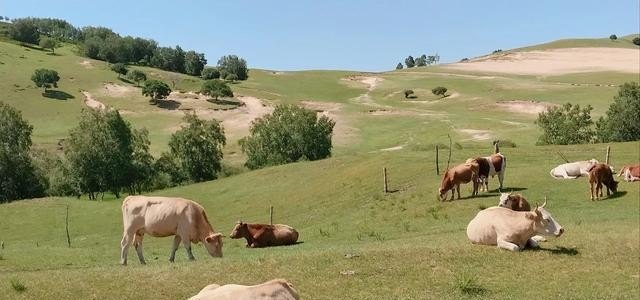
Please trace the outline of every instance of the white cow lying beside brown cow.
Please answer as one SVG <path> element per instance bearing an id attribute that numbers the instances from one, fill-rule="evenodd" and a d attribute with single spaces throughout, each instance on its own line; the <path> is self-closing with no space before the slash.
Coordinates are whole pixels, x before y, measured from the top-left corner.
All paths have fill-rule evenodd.
<path id="1" fill-rule="evenodd" d="M 123 200 L 122 209 L 124 231 L 121 243 L 121 264 L 126 265 L 129 246 L 133 243 L 141 263 L 145 264 L 142 248 L 143 237 L 145 233 L 155 237 L 175 236 L 169 260 L 173 263 L 175 256 L 175 252 L 182 241 L 190 260 L 195 260 L 191 250 L 191 243 L 202 242 L 211 256 L 216 257 L 222 257 L 222 237 L 221 233 L 215 233 L 202 206 L 188 199 L 178 198 L 135 196 L 129 196 Z"/>
<path id="2" fill-rule="evenodd" d="M 216 284 L 212 284 L 207 286 L 196 295 L 187 300 L 298 300 L 299 296 L 297 292 L 290 283 L 283 279 L 276 279 L 264 283 L 252 286 L 248 286 L 233 284 L 229 284 L 221 286 Z"/>
<path id="3" fill-rule="evenodd" d="M 589 170 L 599 162 L 595 158 L 587 161 L 580 161 L 562 164 L 554 168 L 550 172 L 551 176 L 557 179 L 574 179 L 583 176 L 588 176 Z"/>
<path id="4" fill-rule="evenodd" d="M 561 225 L 554 220 L 550 213 L 545 210 L 546 202 L 541 206 L 536 208 L 532 211 L 526 211 L 522 212 L 502 207 L 490 207 L 479 212 L 473 220 L 468 224 L 467 231 L 467 235 L 469 239 L 473 244 L 487 245 L 497 245 L 497 247 L 513 251 L 523 250 L 526 246 L 537 247 L 538 243 L 532 238 L 538 234 L 547 235 L 554 235 L 558 237 L 563 234 L 564 230 Z"/>

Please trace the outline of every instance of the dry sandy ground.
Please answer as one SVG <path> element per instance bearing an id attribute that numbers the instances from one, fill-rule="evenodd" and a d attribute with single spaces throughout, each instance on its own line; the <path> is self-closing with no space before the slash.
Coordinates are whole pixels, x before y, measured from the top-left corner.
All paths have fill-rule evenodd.
<path id="1" fill-rule="evenodd" d="M 308 109 L 315 110 L 318 114 L 326 116 L 336 122 L 333 132 L 333 138 L 332 138 L 334 145 L 345 145 L 353 142 L 358 136 L 359 129 L 351 126 L 349 120 L 341 111 L 342 107 L 341 103 L 306 101 L 302 101 L 301 105 Z"/>
<path id="2" fill-rule="evenodd" d="M 95 109 L 102 110 L 106 109 L 106 106 L 102 103 L 94 99 L 90 93 L 86 91 L 81 91 L 85 98 L 84 101 L 85 105 L 89 107 L 90 108 Z"/>
<path id="3" fill-rule="evenodd" d="M 495 103 L 499 108 L 514 112 L 528 114 L 534 114 L 536 115 L 542 112 L 544 112 L 550 107 L 556 106 L 555 104 L 543 102 L 531 101 L 525 101 L 518 100 L 514 101 L 500 101 Z"/>
<path id="4" fill-rule="evenodd" d="M 78 63 L 88 69 L 90 69 L 94 67 L 92 63 L 90 63 L 92 62 L 88 60 L 84 60 Z"/>
<path id="5" fill-rule="evenodd" d="M 640 49 L 592 47 L 594 48 L 568 48 L 539 51 L 513 52 L 500 53 L 475 59 L 468 62 L 445 65 L 446 68 L 468 71 L 503 73 L 525 75 L 557 75 L 573 73 L 610 71 L 628 73 L 640 73 Z"/>
<path id="6" fill-rule="evenodd" d="M 115 98 L 120 98 L 129 96 L 132 94 L 139 93 L 137 88 L 135 87 L 123 85 L 113 83 L 109 82 L 111 83 L 105 83 L 103 86 L 104 90 L 104 94 L 107 96 Z"/>

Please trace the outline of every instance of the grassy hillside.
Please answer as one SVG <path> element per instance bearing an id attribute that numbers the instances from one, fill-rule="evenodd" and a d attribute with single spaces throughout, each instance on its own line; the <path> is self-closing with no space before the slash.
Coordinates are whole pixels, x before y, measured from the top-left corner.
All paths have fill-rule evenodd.
<path id="1" fill-rule="evenodd" d="M 0 206 L 0 239 L 6 246 L 0 250 L 0 299 L 185 299 L 212 282 L 252 284 L 281 276 L 291 281 L 305 299 L 521 299 L 534 297 L 544 299 L 635 299 L 640 291 L 640 184 L 620 183 L 620 194 L 602 201 L 590 202 L 586 179 L 563 181 L 552 179 L 547 172 L 561 162 L 558 150 L 570 160 L 603 159 L 606 145 L 534 146 L 539 132 L 534 123 L 536 107 L 570 102 L 594 106 L 594 118 L 605 112 L 622 82 L 637 80 L 638 74 L 598 72 L 548 76 L 501 75 L 454 71 L 437 66 L 375 74 L 344 71 L 281 72 L 251 69 L 249 81 L 232 85 L 235 95 L 259 97 L 263 104 L 297 103 L 324 113 L 336 120 L 333 158 L 258 170 L 210 182 L 153 192 L 158 195 L 187 197 L 203 204 L 215 229 L 227 235 L 236 221 L 267 222 L 269 206 L 275 206 L 274 222 L 290 224 L 300 231 L 303 244 L 265 249 L 245 249 L 242 241 L 225 239 L 223 259 L 211 259 L 200 245 L 195 248 L 196 262 L 188 262 L 182 248 L 174 264 L 167 263 L 171 239 L 146 237 L 144 250 L 150 265 L 140 266 L 131 251 L 129 267 L 118 266 L 122 230 L 120 200 L 109 196 L 98 202 L 68 198 L 51 198 L 20 201 Z M 170 109 L 151 105 L 134 84 L 120 81 L 104 62 L 78 57 L 71 45 L 57 50 L 55 54 L 0 41 L 0 89 L 6 92 L 1 100 L 21 110 L 25 118 L 35 127 L 33 138 L 37 147 L 51 148 L 73 128 L 84 105 L 81 90 L 90 92 L 97 100 L 119 109 L 134 126 L 149 128 L 154 155 L 166 149 L 169 136 L 180 124 L 181 108 L 216 109 L 216 103 L 175 97 L 178 108 Z M 483 193 L 477 198 L 444 203 L 435 200 L 440 177 L 435 174 L 433 146 L 448 144 L 447 134 L 453 138 L 452 165 L 472 156 L 490 154 L 492 139 L 510 140 L 516 146 L 501 148 L 508 159 L 505 188 L 521 193 L 533 203 L 549 197 L 549 210 L 567 232 L 561 237 L 542 244 L 542 249 L 515 253 L 468 244 L 465 227 L 480 208 L 497 204 L 498 192 Z M 44 97 L 29 79 L 34 69 L 42 67 L 57 69 L 61 76 L 56 99 Z M 185 92 L 199 89 L 201 79 L 149 68 L 140 68 L 153 78 L 159 78 Z M 616 166 L 640 161 L 640 142 L 612 144 L 611 163 Z M 225 161 L 240 165 L 243 160 L 233 139 L 225 150 Z M 72 247 L 67 249 L 63 215 L 69 205 Z M 391 194 L 382 194 L 381 168 L 388 167 Z M 447 98 L 431 95 L 432 87 L 447 86 Z M 413 89 L 418 98 L 404 99 L 402 90 Z M 509 104 L 533 104 L 530 109 L 513 110 Z M 447 152 L 440 151 L 440 168 L 445 169 Z M 21 293 L 11 286 L 19 282 L 27 288 Z M 469 186 L 463 187 L 463 196 L 470 195 Z M 237 116 L 231 113 L 222 117 L 232 120 Z M 600 41 L 590 40 L 589 45 L 598 46 Z M 495 177 L 489 186 L 496 187 Z"/>

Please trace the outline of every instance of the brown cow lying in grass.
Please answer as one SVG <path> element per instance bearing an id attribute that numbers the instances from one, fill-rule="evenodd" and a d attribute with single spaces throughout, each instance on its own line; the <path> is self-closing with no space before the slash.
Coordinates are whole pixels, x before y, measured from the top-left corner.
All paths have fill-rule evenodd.
<path id="1" fill-rule="evenodd" d="M 628 182 L 639 181 L 640 181 L 640 164 L 635 164 L 637 165 L 631 165 L 623 166 L 620 171 L 617 177 L 624 176 L 623 179 Z"/>
<path id="2" fill-rule="evenodd" d="M 247 242 L 246 247 L 255 248 L 274 246 L 289 245 L 294 244 L 297 242 L 299 235 L 295 229 L 287 225 L 279 224 L 267 225 L 269 224 L 250 224 L 239 221 L 232 230 L 230 237 L 234 239 L 245 238 Z"/>
<path id="3" fill-rule="evenodd" d="M 448 170 L 444 173 L 440 188 L 439 189 L 439 196 L 441 201 L 446 200 L 448 192 L 451 191 L 452 193 L 450 200 L 453 201 L 456 189 L 458 193 L 458 199 L 460 199 L 460 184 L 465 184 L 471 182 L 473 183 L 473 187 L 472 196 L 477 195 L 478 189 L 478 164 L 474 161 L 467 161 L 466 163 L 458 165 Z"/>
<path id="4" fill-rule="evenodd" d="M 602 191 L 602 185 L 605 184 L 607 191 L 607 196 L 611 196 L 611 192 L 616 194 L 618 182 L 613 179 L 613 173 L 610 167 L 606 164 L 599 163 L 594 165 L 589 171 L 589 179 L 591 198 L 592 201 L 598 198 L 603 196 Z"/>

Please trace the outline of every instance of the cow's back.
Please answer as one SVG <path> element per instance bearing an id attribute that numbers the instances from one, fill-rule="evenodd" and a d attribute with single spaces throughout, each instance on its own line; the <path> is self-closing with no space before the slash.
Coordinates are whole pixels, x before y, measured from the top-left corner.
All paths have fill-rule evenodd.
<path id="1" fill-rule="evenodd" d="M 158 197 L 138 196 L 128 196 L 123 203 L 123 218 L 132 218 L 132 226 L 136 227 L 136 231 L 140 230 L 143 233 L 147 233 L 153 236 L 160 237 L 175 235 L 177 227 L 187 227 L 194 222 L 193 213 L 198 210 L 198 205 L 189 200 L 181 198 Z"/>
<path id="2" fill-rule="evenodd" d="M 188 300 L 299 300 L 299 295 L 287 281 L 281 279 L 277 279 L 265 283 L 253 286 L 248 286 L 233 284 L 228 284 L 223 286 L 211 285 L 206 287 L 197 295 Z"/>
<path id="3" fill-rule="evenodd" d="M 522 212 L 514 211 L 508 208 L 498 207 L 497 206 L 485 209 L 479 212 L 473 220 L 468 224 L 467 231 L 467 235 L 470 241 L 475 244 L 492 245 L 497 245 L 497 237 L 501 235 L 510 235 L 522 231 L 527 231 L 527 217 L 524 215 L 529 212 Z"/>
<path id="4" fill-rule="evenodd" d="M 299 235 L 297 231 L 293 228 L 287 225 L 281 224 L 273 224 L 274 237 L 277 243 L 282 245 L 287 244 L 293 244 L 297 242 Z"/>

